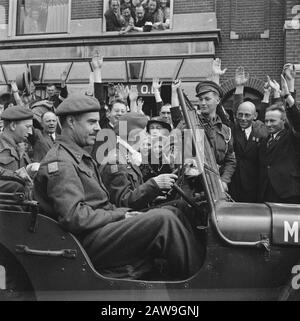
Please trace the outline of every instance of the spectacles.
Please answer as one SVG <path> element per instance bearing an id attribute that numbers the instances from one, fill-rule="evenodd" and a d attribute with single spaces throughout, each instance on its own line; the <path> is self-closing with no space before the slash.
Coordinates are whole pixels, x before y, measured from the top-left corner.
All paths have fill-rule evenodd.
<path id="1" fill-rule="evenodd" d="M 241 118 L 249 119 L 253 116 L 250 114 L 245 114 L 239 113 L 235 116 L 239 119 L 243 119 Z"/>

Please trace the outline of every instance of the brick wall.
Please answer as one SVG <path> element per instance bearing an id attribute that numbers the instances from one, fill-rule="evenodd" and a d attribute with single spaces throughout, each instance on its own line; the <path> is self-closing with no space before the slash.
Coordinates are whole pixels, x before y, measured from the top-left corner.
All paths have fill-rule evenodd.
<path id="1" fill-rule="evenodd" d="M 71 17 L 72 20 L 81 19 L 92 19 L 101 18 L 103 15 L 103 0 L 72 0 Z"/>
<path id="2" fill-rule="evenodd" d="M 215 0 L 174 0 L 174 14 L 193 13 L 198 12 L 196 13 L 211 12 L 215 11 Z"/>
<path id="3" fill-rule="evenodd" d="M 72 13 L 71 17 L 73 20 L 80 19 L 86 19 L 99 18 L 103 16 L 103 0 L 72 0 Z M 174 14 L 194 13 L 197 12 L 201 13 L 204 12 L 214 12 L 214 6 L 215 0 L 174 0 Z"/>
<path id="4" fill-rule="evenodd" d="M 216 51 L 216 56 L 222 58 L 222 65 L 228 68 L 227 73 L 222 77 L 221 82 L 227 81 L 234 76 L 235 69 L 239 66 L 244 66 L 253 78 L 264 80 L 266 75 L 279 80 L 279 76 L 284 62 L 284 34 L 283 30 L 284 20 L 284 13 L 285 9 L 283 1 L 271 0 L 269 20 L 270 35 L 269 39 L 251 39 L 231 40 L 230 35 L 232 12 L 229 0 L 217 0 L 217 16 L 218 26 L 221 30 L 221 42 Z M 256 31 L 258 35 L 263 32 L 266 26 L 266 21 L 264 21 L 262 14 L 262 0 L 249 1 L 243 0 L 238 0 L 237 13 L 235 29 L 237 33 Z M 239 25 L 242 21 L 244 26 Z"/>
<path id="5" fill-rule="evenodd" d="M 239 31 L 241 33 L 250 32 L 248 31 L 255 32 L 261 32 L 264 28 L 264 11 L 265 7 L 264 0 L 254 0 L 250 1 L 239 1 L 232 4 L 239 4 L 237 5 L 232 5 L 231 10 L 231 15 L 235 17 L 235 26 Z M 231 0 L 227 0 L 228 3 Z"/>

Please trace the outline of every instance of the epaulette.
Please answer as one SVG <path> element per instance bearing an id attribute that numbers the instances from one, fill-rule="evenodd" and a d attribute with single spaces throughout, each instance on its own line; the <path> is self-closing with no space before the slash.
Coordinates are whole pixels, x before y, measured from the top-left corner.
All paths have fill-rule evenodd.
<path id="1" fill-rule="evenodd" d="M 228 126 L 224 124 L 222 124 L 222 127 L 226 134 L 226 135 L 228 138 L 226 139 L 226 143 L 228 143 L 231 139 L 232 135 L 231 128 Z"/>

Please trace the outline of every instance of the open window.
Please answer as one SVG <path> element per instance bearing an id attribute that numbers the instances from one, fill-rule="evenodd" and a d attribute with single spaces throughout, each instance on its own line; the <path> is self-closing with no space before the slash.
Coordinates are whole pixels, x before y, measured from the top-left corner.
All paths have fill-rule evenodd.
<path id="1" fill-rule="evenodd" d="M 121 32 L 128 33 L 139 32 L 127 27 L 133 24 L 141 29 L 139 31 L 145 32 L 166 31 L 172 29 L 173 11 L 173 4 L 174 0 L 103 0 L 103 32 Z"/>

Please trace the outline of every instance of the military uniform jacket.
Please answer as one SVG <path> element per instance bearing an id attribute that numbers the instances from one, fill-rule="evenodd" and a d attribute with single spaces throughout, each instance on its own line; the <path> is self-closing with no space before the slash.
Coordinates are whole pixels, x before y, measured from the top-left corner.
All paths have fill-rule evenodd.
<path id="1" fill-rule="evenodd" d="M 214 120 L 209 120 L 201 115 L 199 115 L 200 120 L 204 126 L 205 131 L 212 148 L 213 149 L 217 164 L 219 165 L 219 169 L 222 181 L 223 181 L 229 184 L 234 173 L 236 166 L 236 160 L 234 151 L 233 146 L 233 139 L 232 135 L 231 130 L 228 126 L 224 125 L 218 115 Z"/>
<path id="2" fill-rule="evenodd" d="M 216 161 L 219 167 L 219 171 L 223 182 L 230 183 L 231 179 L 236 167 L 236 162 L 235 155 L 233 147 L 233 140 L 231 130 L 227 125 L 223 124 L 219 116 L 217 116 L 213 121 L 209 120 L 201 115 L 198 116 L 203 126 L 206 133 L 211 146 L 213 150 Z M 171 108 L 171 115 L 174 126 L 178 129 L 183 130 L 185 127 L 185 123 L 181 112 L 178 106 Z"/>
<path id="3" fill-rule="evenodd" d="M 234 148 L 237 161 L 237 165 L 230 187 L 230 193 L 234 200 L 242 202 L 256 202 L 257 200 L 259 173 L 259 147 L 263 139 L 268 136 L 267 130 L 264 124 L 259 120 L 252 123 L 252 130 L 247 141 L 244 133 L 239 125 L 235 124 L 232 130 L 234 141 Z"/>
<path id="4" fill-rule="evenodd" d="M 260 195 L 262 198 L 265 193 L 269 181 L 280 198 L 285 199 L 287 198 L 300 196 L 300 160 L 299 156 L 300 148 L 300 111 L 295 105 L 291 108 L 287 108 L 286 113 L 289 121 L 290 127 L 283 130 L 276 136 L 275 142 L 271 144 L 269 148 L 267 147 L 268 137 L 261 144 L 259 152 L 260 170 Z"/>
<path id="5" fill-rule="evenodd" d="M 18 147 L 16 143 L 14 141 L 9 135 L 4 132 L 0 134 L 0 165 L 1 167 L 14 172 L 22 167 L 27 166 L 30 162 L 28 155 L 24 152 L 21 157 L 19 156 Z"/>
<path id="6" fill-rule="evenodd" d="M 100 170 L 103 181 L 111 196 L 112 202 L 118 206 L 123 206 L 132 208 L 136 210 L 147 208 L 152 201 L 160 194 L 160 190 L 153 178 L 144 183 L 142 174 L 138 166 L 131 163 L 127 160 L 125 152 L 122 152 L 122 148 L 111 152 L 111 155 L 115 155 L 119 150 L 117 163 L 111 156 L 109 156 L 105 165 L 101 165 Z"/>
<path id="7" fill-rule="evenodd" d="M 22 154 L 20 158 L 17 145 L 14 141 L 7 133 L 4 132 L 0 134 L 0 173 L 1 177 L 5 176 L 14 180 L 23 182 L 15 173 L 15 171 L 23 167 L 26 167 L 30 162 L 29 156 L 24 152 Z"/>
<path id="8" fill-rule="evenodd" d="M 76 235 L 81 237 L 81 240 L 90 233 L 110 223 L 124 219 L 128 209 L 122 208 L 117 208 L 110 203 L 108 192 L 102 182 L 95 163 L 89 154 L 72 141 L 65 137 L 60 137 L 41 163 L 39 171 L 35 177 L 34 186 L 35 197 L 39 203 L 45 214 L 57 220 L 68 231 Z"/>

